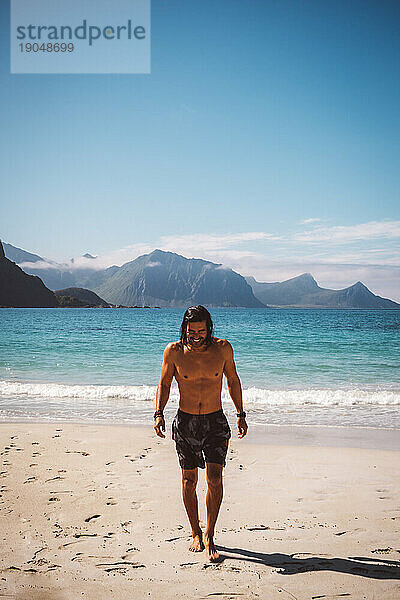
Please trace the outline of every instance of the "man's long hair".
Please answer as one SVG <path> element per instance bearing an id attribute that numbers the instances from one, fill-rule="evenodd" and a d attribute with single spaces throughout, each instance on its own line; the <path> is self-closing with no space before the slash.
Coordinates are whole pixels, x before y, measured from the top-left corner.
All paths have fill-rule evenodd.
<path id="1" fill-rule="evenodd" d="M 209 312 L 206 308 L 201 305 L 189 307 L 185 312 L 181 326 L 181 330 L 180 343 L 182 347 L 187 344 L 187 327 L 188 323 L 193 322 L 198 322 L 205 321 L 207 330 L 206 341 L 205 339 L 206 345 L 213 343 L 212 335 L 213 331 L 213 324 L 211 316 Z"/>

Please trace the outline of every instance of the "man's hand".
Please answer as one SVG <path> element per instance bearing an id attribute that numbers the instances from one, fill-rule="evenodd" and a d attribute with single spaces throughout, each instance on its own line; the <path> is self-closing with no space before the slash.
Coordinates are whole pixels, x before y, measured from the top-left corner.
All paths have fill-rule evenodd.
<path id="1" fill-rule="evenodd" d="M 155 420 L 154 429 L 158 437 L 165 438 L 163 431 L 165 432 L 165 421 L 163 417 L 157 417 Z"/>
<path id="2" fill-rule="evenodd" d="M 246 435 L 248 428 L 248 426 L 246 422 L 245 417 L 239 417 L 237 420 L 238 433 L 238 437 L 241 438 L 242 438 Z"/>

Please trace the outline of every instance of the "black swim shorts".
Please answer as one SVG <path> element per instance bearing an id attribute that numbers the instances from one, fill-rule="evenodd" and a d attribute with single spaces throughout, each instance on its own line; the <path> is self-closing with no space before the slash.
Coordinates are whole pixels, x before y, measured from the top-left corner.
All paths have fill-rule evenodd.
<path id="1" fill-rule="evenodd" d="M 212 413 L 204 414 L 193 414 L 184 412 L 179 409 L 172 424 L 172 437 L 175 442 L 180 465 L 182 469 L 193 469 L 197 467 L 205 468 L 205 462 L 210 463 L 216 463 L 225 466 L 225 460 L 227 452 L 229 440 L 231 433 L 229 425 L 225 415 L 222 409 Z"/>

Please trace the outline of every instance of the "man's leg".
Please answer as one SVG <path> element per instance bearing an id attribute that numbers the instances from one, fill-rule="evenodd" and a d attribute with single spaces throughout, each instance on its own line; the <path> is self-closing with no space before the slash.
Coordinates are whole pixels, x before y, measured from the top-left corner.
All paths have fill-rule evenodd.
<path id="1" fill-rule="evenodd" d="M 207 555 L 210 561 L 215 561 L 219 559 L 219 555 L 214 544 L 214 536 L 215 526 L 223 496 L 223 483 L 222 476 L 223 466 L 215 463 L 207 463 L 206 476 L 208 489 L 207 490 L 206 502 L 207 512 L 207 527 L 205 532 L 204 541 Z"/>
<path id="2" fill-rule="evenodd" d="M 184 505 L 187 513 L 192 530 L 193 542 L 189 549 L 195 552 L 202 551 L 204 547 L 202 539 L 202 532 L 199 524 L 198 505 L 198 501 L 196 492 L 196 488 L 198 479 L 198 469 L 189 469 L 191 470 L 182 469 L 182 493 Z"/>

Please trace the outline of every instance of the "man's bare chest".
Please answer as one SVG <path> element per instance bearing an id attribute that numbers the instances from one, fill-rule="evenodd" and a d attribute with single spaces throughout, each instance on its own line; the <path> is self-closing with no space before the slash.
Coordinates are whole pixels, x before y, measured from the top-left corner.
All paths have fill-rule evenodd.
<path id="1" fill-rule="evenodd" d="M 216 379 L 221 378 L 225 362 L 223 356 L 218 352 L 205 352 L 201 353 L 191 352 L 184 352 L 179 358 L 179 360 L 176 365 L 176 374 L 179 379 L 187 380 L 200 378 L 203 379 Z"/>

